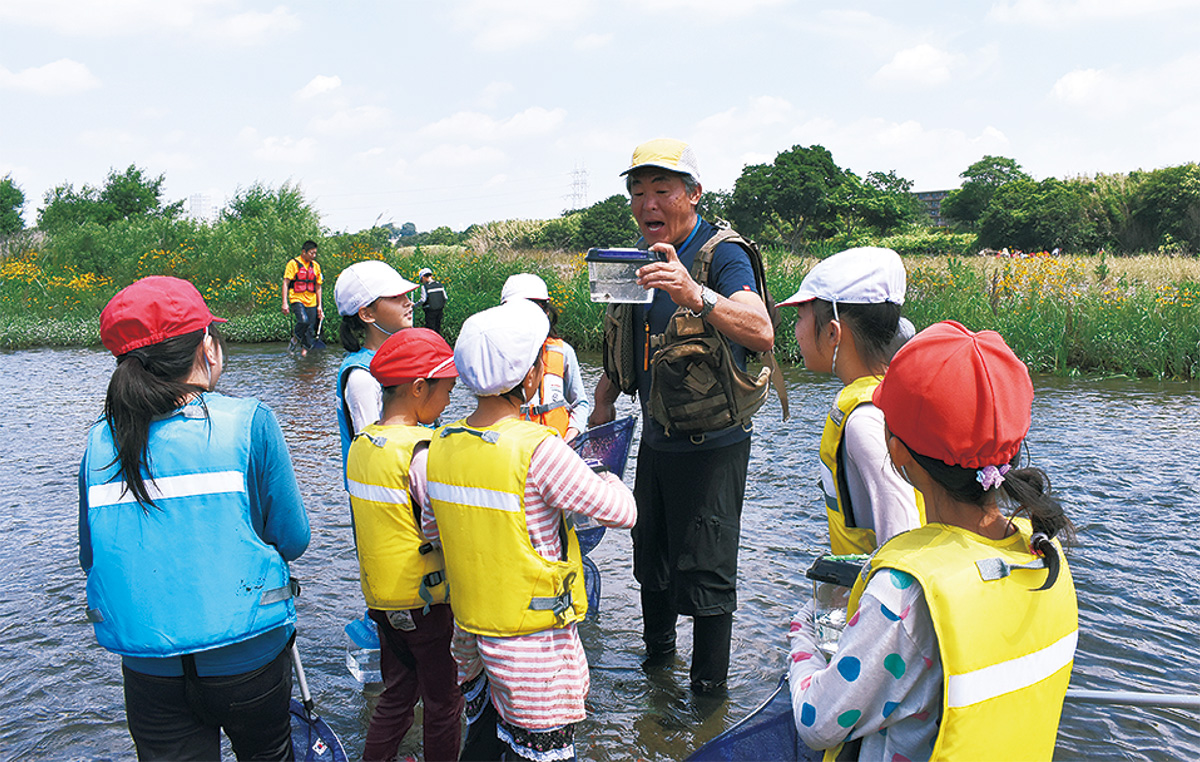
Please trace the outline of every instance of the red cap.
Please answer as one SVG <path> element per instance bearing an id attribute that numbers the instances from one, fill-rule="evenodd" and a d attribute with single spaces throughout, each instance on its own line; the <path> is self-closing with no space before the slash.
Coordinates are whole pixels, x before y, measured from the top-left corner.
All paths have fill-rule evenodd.
<path id="1" fill-rule="evenodd" d="M 189 333 L 207 328 L 212 322 L 228 322 L 212 314 L 198 290 L 188 281 L 169 276 L 149 276 L 137 281 L 118 292 L 103 309 L 100 318 L 100 334 L 103 345 L 118 357 L 130 351 Z"/>
<path id="2" fill-rule="evenodd" d="M 370 371 L 383 388 L 411 382 L 417 379 L 453 378 L 458 376 L 452 348 L 437 332 L 426 328 L 409 328 L 398 331 L 386 339 L 382 346 L 376 352 L 370 364 Z"/>
<path id="3" fill-rule="evenodd" d="M 944 321 L 921 331 L 898 351 L 873 395 L 873 403 L 884 413 L 887 428 L 916 453 L 953 465 L 976 469 L 1010 463 L 1030 429 L 1033 389 L 1028 371 L 996 331 L 973 333 L 955 321 Z"/>

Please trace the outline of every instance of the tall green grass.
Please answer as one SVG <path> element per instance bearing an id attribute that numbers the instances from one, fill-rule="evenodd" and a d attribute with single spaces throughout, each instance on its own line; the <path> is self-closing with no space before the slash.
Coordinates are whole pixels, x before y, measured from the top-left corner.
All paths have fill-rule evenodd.
<path id="1" fill-rule="evenodd" d="M 1023 260 L 953 256 L 905 256 L 910 286 L 904 312 L 918 328 L 951 318 L 974 330 L 996 329 L 1033 371 L 1060 374 L 1094 373 L 1138 377 L 1193 379 L 1200 377 L 1200 263 L 1190 260 L 1039 257 Z M 245 247 L 227 247 L 202 254 L 198 241 L 182 241 L 167 249 L 149 249 L 121 264 L 121 277 L 59 264 L 37 252 L 0 259 L 0 348 L 98 344 L 98 311 L 129 277 L 165 273 L 194 280 L 217 314 L 230 319 L 224 333 L 235 342 L 287 341 L 292 320 L 280 310 L 280 281 L 290 250 L 276 247 L 270 257 L 255 258 Z M 336 276 L 352 262 L 382 258 L 414 282 L 421 267 L 430 267 L 449 292 L 442 328 L 452 342 L 466 317 L 497 304 L 505 278 L 521 271 L 542 276 L 560 313 L 559 332 L 581 351 L 601 348 L 603 305 L 591 303 L 583 254 L 511 251 L 480 253 L 460 245 L 391 249 L 384 240 L 359 235 L 323 238 L 319 256 L 325 275 L 326 341 L 337 336 L 338 319 L 333 297 Z M 793 257 L 778 249 L 765 250 L 769 289 L 778 301 L 793 293 L 818 257 Z M 775 353 L 782 361 L 800 361 L 793 331 L 794 309 L 782 308 Z"/>

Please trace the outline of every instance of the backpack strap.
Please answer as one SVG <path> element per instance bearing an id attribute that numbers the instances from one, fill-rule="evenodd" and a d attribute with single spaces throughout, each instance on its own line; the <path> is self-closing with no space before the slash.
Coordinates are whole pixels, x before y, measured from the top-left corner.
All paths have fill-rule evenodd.
<path id="1" fill-rule="evenodd" d="M 730 242 L 739 245 L 747 255 L 751 263 L 758 292 L 766 307 L 773 329 L 777 330 L 782 320 L 767 286 L 764 263 L 757 246 L 732 229 L 725 220 L 716 220 L 717 232 L 701 248 L 695 255 L 690 273 L 691 277 L 702 285 L 708 285 L 708 278 L 715 249 L 720 243 Z M 781 369 L 776 361 L 773 349 L 759 354 L 762 364 L 770 369 L 772 382 L 780 402 L 783 421 L 789 418 L 789 401 Z"/>

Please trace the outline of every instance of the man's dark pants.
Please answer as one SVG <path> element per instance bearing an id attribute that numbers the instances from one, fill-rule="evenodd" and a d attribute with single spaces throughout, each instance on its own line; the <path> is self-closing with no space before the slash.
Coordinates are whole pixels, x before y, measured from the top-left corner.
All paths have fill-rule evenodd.
<path id="1" fill-rule="evenodd" d="M 747 439 L 724 447 L 684 452 L 660 452 L 643 444 L 639 449 L 634 492 L 638 507 L 638 520 L 632 532 L 634 548 L 634 574 L 641 587 L 644 639 L 649 657 L 674 654 L 677 615 L 694 616 L 694 639 L 691 679 L 693 688 L 702 691 L 723 689 L 727 678 L 733 613 L 737 606 L 736 585 L 740 524 L 751 441 Z"/>
<path id="2" fill-rule="evenodd" d="M 441 334 L 441 329 L 443 310 L 441 309 L 433 310 L 428 309 L 423 310 L 425 327 L 438 333 Z"/>
<path id="3" fill-rule="evenodd" d="M 295 321 L 294 336 L 302 348 L 309 349 L 313 348 L 316 332 L 316 326 L 318 318 L 318 310 L 316 306 L 308 307 L 299 302 L 292 301 L 289 306 Z"/>

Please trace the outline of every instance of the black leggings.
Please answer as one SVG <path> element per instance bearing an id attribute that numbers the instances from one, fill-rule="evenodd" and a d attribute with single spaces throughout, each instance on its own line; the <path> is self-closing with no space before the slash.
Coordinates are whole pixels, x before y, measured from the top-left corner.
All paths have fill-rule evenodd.
<path id="1" fill-rule="evenodd" d="M 237 675 L 205 677 L 196 676 L 191 657 L 184 657 L 185 675 L 181 677 L 162 677 L 143 674 L 123 666 L 127 722 L 140 760 L 217 760 L 221 757 L 219 732 L 224 729 L 239 760 L 294 760 L 290 733 L 291 666 L 289 649 L 285 648 L 272 662 L 254 671 Z"/>

